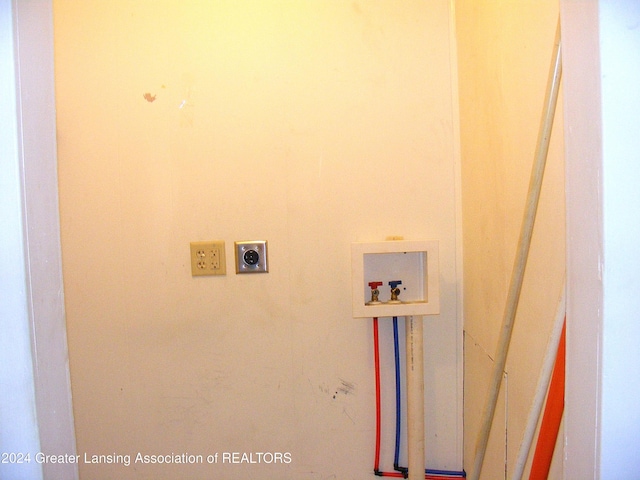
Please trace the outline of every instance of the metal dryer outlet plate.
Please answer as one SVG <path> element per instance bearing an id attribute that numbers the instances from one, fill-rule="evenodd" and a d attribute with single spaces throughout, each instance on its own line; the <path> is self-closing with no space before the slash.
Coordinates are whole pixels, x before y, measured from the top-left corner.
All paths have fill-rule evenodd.
<path id="1" fill-rule="evenodd" d="M 236 241 L 235 247 L 236 273 L 268 273 L 267 241 Z"/>

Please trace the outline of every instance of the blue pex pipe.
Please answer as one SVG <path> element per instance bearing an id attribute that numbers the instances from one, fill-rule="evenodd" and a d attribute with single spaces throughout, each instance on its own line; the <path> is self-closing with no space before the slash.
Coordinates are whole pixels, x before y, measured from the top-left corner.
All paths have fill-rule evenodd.
<path id="1" fill-rule="evenodd" d="M 396 426 L 395 439 L 394 462 L 394 470 L 405 472 L 406 470 L 398 467 L 399 463 L 400 442 L 401 434 L 401 400 L 400 367 L 399 348 L 398 321 L 398 317 L 393 317 L 394 356 L 395 362 L 396 407 Z"/>

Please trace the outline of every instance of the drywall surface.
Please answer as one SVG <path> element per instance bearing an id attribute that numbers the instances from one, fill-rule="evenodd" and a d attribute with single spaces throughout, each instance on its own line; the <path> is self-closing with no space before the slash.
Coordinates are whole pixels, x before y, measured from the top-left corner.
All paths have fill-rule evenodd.
<path id="1" fill-rule="evenodd" d="M 371 321 L 351 318 L 350 243 L 401 235 L 408 240 L 440 240 L 441 315 L 425 319 L 427 440 L 427 466 L 459 470 L 462 466 L 462 348 L 456 215 L 454 123 L 448 1 L 365 2 L 321 1 L 55 1 L 54 5 L 61 225 L 71 376 L 81 478 L 367 479 L 373 476 L 375 420 Z M 191 278 L 189 241 L 226 240 L 227 276 Z M 260 239 L 269 241 L 269 274 L 235 275 L 233 265 L 233 241 Z M 202 455 L 202 463 L 146 463 L 154 455 L 183 455 Z M 380 338 L 387 346 L 392 340 L 387 323 Z M 391 377 L 393 365 L 386 361 L 382 372 Z"/>
<path id="2" fill-rule="evenodd" d="M 465 401 L 465 466 L 472 467 L 481 414 L 484 407 L 520 229 L 543 104 L 558 14 L 558 1 L 533 2 L 463 1 L 455 2 L 459 83 L 463 222 L 465 347 L 466 376 Z M 481 478 L 494 479 L 511 475 L 526 422 L 564 279 L 564 185 L 562 143 L 562 110 L 560 104 L 556 118 L 533 238 L 508 358 L 499 407 L 496 413 Z M 562 465 L 556 462 L 551 473 L 560 479 Z"/>

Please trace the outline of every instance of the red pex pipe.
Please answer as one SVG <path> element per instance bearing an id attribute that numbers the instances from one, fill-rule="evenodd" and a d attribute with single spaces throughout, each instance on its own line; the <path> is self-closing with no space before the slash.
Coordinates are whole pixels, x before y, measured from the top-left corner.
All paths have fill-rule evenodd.
<path id="1" fill-rule="evenodd" d="M 564 407 L 565 373 L 566 327 L 566 318 L 562 331 L 553 372 L 539 434 L 533 459 L 529 480 L 546 480 L 548 477 L 559 430 L 562 419 Z"/>
<path id="2" fill-rule="evenodd" d="M 381 442 L 381 391 L 379 347 L 378 318 L 374 316 L 373 321 L 374 353 L 375 377 L 376 411 L 376 438 L 374 464 L 374 472 L 375 476 L 402 478 L 406 478 L 403 474 L 398 472 L 383 472 L 379 470 L 379 462 Z"/>
<path id="3" fill-rule="evenodd" d="M 374 350 L 375 378 L 376 410 L 376 444 L 375 448 L 374 471 L 376 475 L 379 470 L 380 444 L 381 444 L 381 412 L 380 373 L 379 343 L 378 336 L 378 319 L 376 316 L 373 320 Z"/>

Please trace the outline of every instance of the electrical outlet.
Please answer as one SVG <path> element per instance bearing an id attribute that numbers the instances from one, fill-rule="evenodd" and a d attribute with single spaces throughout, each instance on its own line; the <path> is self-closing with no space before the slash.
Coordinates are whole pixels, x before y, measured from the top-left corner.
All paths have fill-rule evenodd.
<path id="1" fill-rule="evenodd" d="M 191 266 L 192 276 L 219 275 L 226 275 L 225 245 L 225 241 L 210 241 L 208 242 L 190 242 L 191 262 Z"/>
<path id="2" fill-rule="evenodd" d="M 268 273 L 267 250 L 267 241 L 241 241 L 239 242 L 235 242 L 236 273 Z"/>

